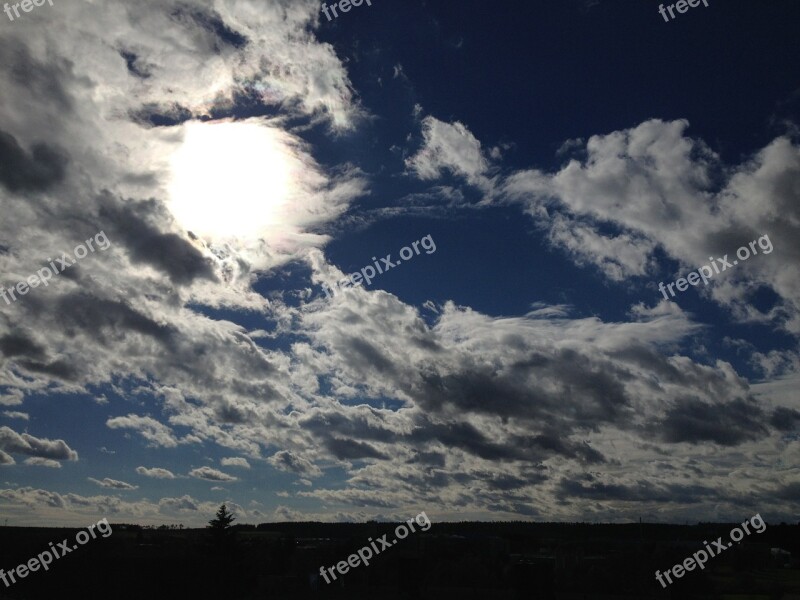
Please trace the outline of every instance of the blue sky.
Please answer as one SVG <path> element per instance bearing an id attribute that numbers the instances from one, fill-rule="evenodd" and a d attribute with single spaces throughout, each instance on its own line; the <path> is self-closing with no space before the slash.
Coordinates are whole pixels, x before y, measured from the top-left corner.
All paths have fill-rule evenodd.
<path id="1" fill-rule="evenodd" d="M 798 458 L 800 293 L 800 174 L 797 4 L 788 0 L 756 3 L 708 1 L 665 23 L 655 3 L 580 0 L 489 3 L 373 0 L 327 21 L 317 1 L 220 1 L 152 7 L 76 2 L 43 7 L 2 23 L 0 135 L 0 285 L 11 290 L 65 252 L 76 264 L 0 303 L 0 516 L 15 524 L 83 524 L 101 514 L 119 522 L 204 524 L 224 500 L 244 522 L 402 518 L 423 510 L 434 520 L 658 521 L 734 520 L 759 512 L 767 519 L 795 519 L 800 495 Z M 759 253 L 666 300 L 659 287 L 752 243 Z M 410 257 L 371 280 L 327 296 L 323 290 L 384 258 L 394 263 L 405 246 Z M 91 239 L 110 242 L 81 257 L 77 248 Z"/>

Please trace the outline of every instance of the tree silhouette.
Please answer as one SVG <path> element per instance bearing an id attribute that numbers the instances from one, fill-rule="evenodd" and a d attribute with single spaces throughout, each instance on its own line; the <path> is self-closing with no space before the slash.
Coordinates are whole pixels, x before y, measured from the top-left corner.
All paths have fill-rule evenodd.
<path id="1" fill-rule="evenodd" d="M 226 505 L 223 503 L 218 510 L 214 519 L 209 521 L 209 527 L 216 533 L 223 533 L 228 532 L 235 518 L 232 513 L 228 512 Z"/>

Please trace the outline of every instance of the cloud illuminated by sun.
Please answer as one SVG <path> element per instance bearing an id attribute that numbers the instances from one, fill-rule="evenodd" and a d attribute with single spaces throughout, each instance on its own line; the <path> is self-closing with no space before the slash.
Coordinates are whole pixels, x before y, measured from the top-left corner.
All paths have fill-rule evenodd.
<path id="1" fill-rule="evenodd" d="M 170 159 L 171 174 L 168 188 L 170 209 L 180 225 L 199 236 L 214 240 L 266 237 L 280 231 L 297 190 L 302 162 L 292 154 L 293 150 L 282 131 L 259 119 L 240 122 L 190 122 L 183 125 L 185 129 L 183 142 Z"/>

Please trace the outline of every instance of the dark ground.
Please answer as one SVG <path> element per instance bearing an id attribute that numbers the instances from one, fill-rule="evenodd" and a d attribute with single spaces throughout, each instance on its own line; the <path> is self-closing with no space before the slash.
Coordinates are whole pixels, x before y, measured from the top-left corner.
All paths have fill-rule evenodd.
<path id="1" fill-rule="evenodd" d="M 373 559 L 369 566 L 360 565 L 328 585 L 319 577 L 319 566 L 332 566 L 385 532 L 394 537 L 393 524 L 345 524 L 291 523 L 236 526 L 232 541 L 214 541 L 207 530 L 144 529 L 112 523 L 113 535 L 96 539 L 52 563 L 49 571 L 39 570 L 7 588 L 0 581 L 0 598 L 35 600 L 40 598 L 123 599 L 300 599 L 309 598 L 386 599 L 538 599 L 581 600 L 626 598 L 758 600 L 800 600 L 800 524 L 769 524 L 764 533 L 747 535 L 740 544 L 709 560 L 704 571 L 696 569 L 663 590 L 654 577 L 655 570 L 667 570 L 702 548 L 702 541 L 727 537 L 735 524 L 713 524 L 689 526 L 649 525 L 534 524 L 535 523 L 434 523 L 427 532 L 417 531 Z M 68 538 L 72 546 L 77 529 L 0 527 L 0 566 L 7 571 L 48 549 L 48 543 Z M 774 547 L 792 553 L 775 557 Z"/>

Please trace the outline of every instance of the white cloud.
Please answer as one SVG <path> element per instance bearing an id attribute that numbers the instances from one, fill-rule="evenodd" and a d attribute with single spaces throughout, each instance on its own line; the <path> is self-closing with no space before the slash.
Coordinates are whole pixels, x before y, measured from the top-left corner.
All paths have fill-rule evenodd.
<path id="1" fill-rule="evenodd" d="M 222 466 L 232 466 L 250 469 L 250 465 L 246 459 L 241 457 L 231 457 L 227 458 L 223 458 L 220 462 Z"/>
<path id="2" fill-rule="evenodd" d="M 128 483 L 122 481 L 116 480 L 110 478 L 106 478 L 99 480 L 89 477 L 88 480 L 102 487 L 110 488 L 120 490 L 134 490 L 139 487 Z"/>
<path id="3" fill-rule="evenodd" d="M 800 332 L 800 279 L 794 267 L 800 255 L 800 208 L 792 191 L 800 179 L 800 146 L 781 136 L 740 166 L 726 166 L 702 141 L 686 137 L 687 121 L 648 120 L 631 129 L 591 137 L 586 144 L 586 159 L 582 162 L 574 159 L 556 173 L 549 174 L 536 170 L 521 171 L 507 178 L 502 187 L 507 198 L 521 203 L 541 226 L 549 229 L 552 242 L 568 250 L 580 265 L 590 262 L 598 265 L 611 280 L 650 273 L 654 251 L 659 248 L 678 263 L 681 275 L 708 263 L 710 257 L 733 256 L 738 248 L 767 234 L 775 250 L 752 258 L 712 280 L 708 287 L 698 289 L 703 294 L 732 309 L 737 317 L 744 320 L 771 321 L 794 333 Z M 780 302 L 766 314 L 759 313 L 750 300 L 760 285 L 770 288 L 780 296 Z M 601 234 L 594 224 L 610 225 L 623 233 Z M 713 182 L 714 171 L 727 173 L 722 185 Z"/>
<path id="4" fill-rule="evenodd" d="M 21 412 L 15 411 L 3 411 L 2 415 L 8 418 L 15 419 L 29 420 L 29 416 L 28 413 Z"/>
<path id="5" fill-rule="evenodd" d="M 148 477 L 162 479 L 175 479 L 175 475 L 170 471 L 166 469 L 157 467 L 151 468 L 147 468 L 143 466 L 136 467 L 136 472 L 141 475 Z"/>
<path id="6" fill-rule="evenodd" d="M 178 441 L 169 427 L 148 416 L 144 417 L 132 414 L 122 417 L 116 417 L 107 420 L 106 425 L 112 429 L 131 429 L 137 432 L 154 446 L 171 447 L 177 447 Z"/>
<path id="7" fill-rule="evenodd" d="M 211 481 L 237 481 L 237 478 L 216 469 L 210 467 L 204 466 L 202 467 L 196 468 L 190 471 L 189 475 L 196 478 Z"/>
<path id="8" fill-rule="evenodd" d="M 25 459 L 24 463 L 28 465 L 37 466 L 41 466 L 51 468 L 61 468 L 61 463 L 55 460 L 45 458 L 37 457 L 32 457 Z"/>
<path id="9" fill-rule="evenodd" d="M 406 160 L 406 166 L 422 180 L 438 179 L 446 170 L 465 178 L 472 184 L 488 190 L 491 186 L 486 176 L 489 170 L 489 163 L 482 152 L 480 143 L 468 129 L 461 122 L 445 123 L 431 116 L 427 116 L 422 120 L 423 146 L 416 154 Z"/>
<path id="10" fill-rule="evenodd" d="M 0 429 L 0 449 L 8 453 L 17 453 L 40 458 L 55 460 L 78 460 L 78 454 L 68 446 L 64 440 L 53 440 L 35 437 L 26 433 L 20 434 L 3 425 Z"/>

